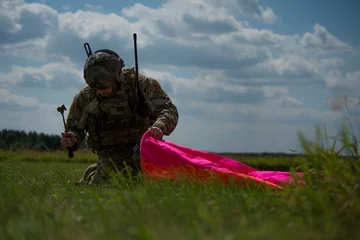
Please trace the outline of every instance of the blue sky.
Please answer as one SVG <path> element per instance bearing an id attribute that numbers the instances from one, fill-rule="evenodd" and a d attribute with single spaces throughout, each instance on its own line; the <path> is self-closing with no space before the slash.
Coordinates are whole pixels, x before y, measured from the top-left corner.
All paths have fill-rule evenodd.
<path id="1" fill-rule="evenodd" d="M 360 22 L 360 3 L 356 0 L 343 2 L 332 0 L 304 1 L 245 0 L 200 0 L 104 1 L 51 1 L 47 0 L 35 1 L 1 1 L 0 16 L 0 107 L 2 112 L 0 119 L 1 128 L 60 134 L 63 128 L 61 117 L 56 111 L 56 105 L 63 104 L 69 107 L 73 97 L 86 84 L 82 78 L 82 69 L 86 56 L 83 46 L 83 42 L 89 42 L 93 49 L 110 48 L 118 52 L 123 58 L 127 67 L 134 65 L 132 33 L 138 32 L 139 67 L 141 72 L 158 80 L 177 106 L 180 114 L 179 125 L 173 134 L 167 139 L 179 144 L 199 149 L 214 151 L 251 152 L 289 152 L 288 148 L 301 150 L 296 134 L 299 129 L 311 138 L 314 134 L 314 124 L 326 126 L 330 134 L 334 134 L 344 115 L 335 106 L 339 105 L 342 96 L 348 96 L 351 106 L 355 106 L 360 94 L 360 32 L 356 30 L 356 24 Z M 353 110 L 351 119 L 355 125 L 359 122 L 359 110 Z"/>

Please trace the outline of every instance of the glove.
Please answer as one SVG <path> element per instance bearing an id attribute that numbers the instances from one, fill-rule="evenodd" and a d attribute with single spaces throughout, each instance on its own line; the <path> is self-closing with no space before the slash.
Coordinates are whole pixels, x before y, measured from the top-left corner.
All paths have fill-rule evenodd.
<path id="1" fill-rule="evenodd" d="M 77 142 L 77 140 L 75 136 L 72 132 L 63 132 L 62 131 L 61 136 L 60 142 L 62 147 L 65 148 L 71 148 L 75 146 Z"/>

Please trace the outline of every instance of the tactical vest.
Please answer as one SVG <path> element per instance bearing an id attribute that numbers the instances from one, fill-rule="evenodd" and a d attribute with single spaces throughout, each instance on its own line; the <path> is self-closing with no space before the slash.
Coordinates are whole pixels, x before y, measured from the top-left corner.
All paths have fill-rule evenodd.
<path id="1" fill-rule="evenodd" d="M 123 71 L 125 81 L 118 82 L 115 95 L 107 99 L 95 98 L 85 109 L 88 115 L 86 127 L 89 137 L 88 135 L 87 145 L 96 151 L 113 147 L 124 148 L 130 147 L 139 143 L 143 134 L 154 121 L 150 116 L 146 103 L 136 87 L 135 82 L 135 71 L 131 68 Z"/>

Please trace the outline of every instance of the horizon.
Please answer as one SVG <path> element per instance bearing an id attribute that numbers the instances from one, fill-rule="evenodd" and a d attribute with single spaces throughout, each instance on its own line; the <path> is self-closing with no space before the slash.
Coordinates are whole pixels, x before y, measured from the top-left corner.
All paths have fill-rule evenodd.
<path id="1" fill-rule="evenodd" d="M 346 96 L 351 109 L 350 116 L 356 134 L 360 139 L 360 96 L 358 88 L 360 83 L 360 33 L 353 26 L 360 21 L 360 2 L 353 0 L 345 4 L 337 0 L 320 1 L 282 2 L 267 0 L 225 0 L 220 3 L 214 0 L 199 0 L 137 1 L 103 1 L 100 5 L 94 1 L 51 1 L 47 0 L 31 1 L 14 0 L 0 2 L 1 61 L 0 70 L 0 105 L 2 112 L 0 119 L 0 128 L 60 135 L 63 130 L 61 115 L 55 110 L 58 105 L 63 104 L 69 109 L 73 98 L 86 83 L 81 75 L 86 56 L 83 44 L 88 41 L 92 49 L 108 48 L 117 52 L 124 60 L 126 67 L 134 66 L 133 33 L 137 33 L 139 72 L 157 80 L 179 109 L 179 124 L 171 136 L 163 139 L 188 147 L 212 152 L 257 153 L 291 153 L 288 149 L 302 150 L 296 133 L 301 130 L 307 137 L 314 138 L 316 124 L 324 125 L 331 136 L 335 135 L 345 115 L 339 108 Z"/>

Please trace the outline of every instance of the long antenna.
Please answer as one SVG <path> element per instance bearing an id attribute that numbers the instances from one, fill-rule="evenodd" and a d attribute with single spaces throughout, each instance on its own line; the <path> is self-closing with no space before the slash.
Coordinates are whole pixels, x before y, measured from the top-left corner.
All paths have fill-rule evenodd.
<path id="1" fill-rule="evenodd" d="M 135 63 L 136 77 L 138 81 L 138 61 L 137 46 L 137 34 L 135 33 L 133 33 L 134 45 L 135 61 Z"/>
<path id="2" fill-rule="evenodd" d="M 137 45 L 137 34 L 135 33 L 133 33 L 134 46 L 135 62 L 135 71 L 136 69 L 135 75 L 136 79 L 135 84 L 137 91 L 138 89 L 138 62 Z M 136 99 L 139 100 L 138 98 L 138 94 L 136 94 Z"/>
<path id="3" fill-rule="evenodd" d="M 149 114 L 148 111 L 144 111 L 144 108 L 147 109 L 147 102 L 144 98 L 139 88 L 139 81 L 138 76 L 139 72 L 138 63 L 137 42 L 137 34 L 135 33 L 133 33 L 134 44 L 135 62 L 135 76 L 136 80 L 135 83 L 135 87 L 137 91 L 136 97 L 137 102 L 141 102 L 144 104 L 140 104 L 138 107 L 138 104 L 135 104 L 135 108 L 141 116 L 146 117 L 146 114 Z"/>

